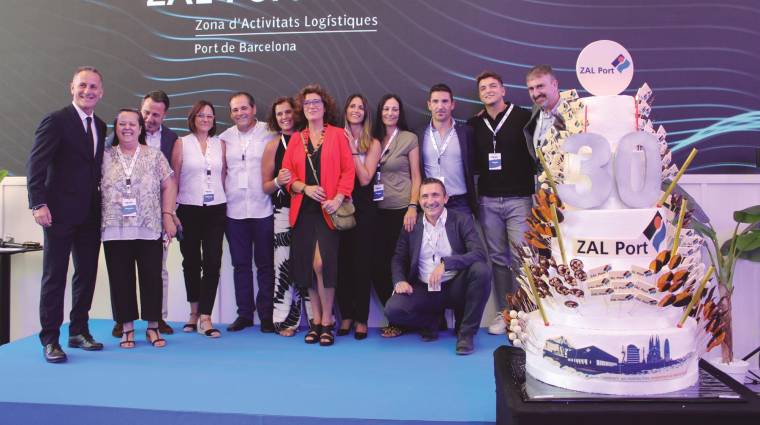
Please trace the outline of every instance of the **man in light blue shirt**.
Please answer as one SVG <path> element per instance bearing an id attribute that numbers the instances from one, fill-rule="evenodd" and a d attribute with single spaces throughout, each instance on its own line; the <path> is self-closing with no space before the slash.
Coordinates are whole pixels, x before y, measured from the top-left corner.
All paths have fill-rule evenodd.
<path id="1" fill-rule="evenodd" d="M 423 178 L 428 177 L 437 178 L 443 182 L 449 195 L 447 208 L 467 214 L 473 214 L 477 207 L 472 169 L 472 143 L 473 137 L 472 130 L 469 126 L 456 122 L 451 115 L 456 105 L 452 91 L 446 84 L 436 84 L 430 88 L 427 106 L 431 114 L 431 122 L 418 135 L 421 145 L 423 164 Z"/>

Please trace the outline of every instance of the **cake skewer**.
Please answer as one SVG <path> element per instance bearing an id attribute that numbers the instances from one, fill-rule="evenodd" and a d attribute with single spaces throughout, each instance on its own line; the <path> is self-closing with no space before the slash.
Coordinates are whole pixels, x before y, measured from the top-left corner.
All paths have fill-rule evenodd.
<path id="1" fill-rule="evenodd" d="M 670 184 L 667 189 L 657 203 L 657 207 L 661 207 L 665 202 L 670 194 L 673 190 L 678 181 L 685 172 L 696 155 L 698 150 L 694 147 L 680 169 Z"/>
<path id="2" fill-rule="evenodd" d="M 677 325 L 680 328 L 682 328 L 691 311 L 694 307 L 700 298 L 706 284 L 709 280 L 711 276 L 714 271 L 714 267 L 711 265 L 703 277 L 697 290 L 694 294 L 689 304 L 685 310 L 682 316 Z"/>

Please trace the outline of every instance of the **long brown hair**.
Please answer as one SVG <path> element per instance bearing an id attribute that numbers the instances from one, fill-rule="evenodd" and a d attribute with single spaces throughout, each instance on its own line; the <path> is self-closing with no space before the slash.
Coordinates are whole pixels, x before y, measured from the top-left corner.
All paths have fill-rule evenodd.
<path id="1" fill-rule="evenodd" d="M 371 116 L 369 108 L 369 102 L 363 95 L 356 93 L 348 96 L 343 109 L 344 119 L 343 117 L 344 126 L 349 127 L 348 116 L 348 108 L 352 101 L 357 98 L 361 100 L 364 108 L 364 116 L 362 124 L 362 132 L 359 138 L 358 152 L 365 153 L 369 150 L 372 140 L 372 133 Z"/>

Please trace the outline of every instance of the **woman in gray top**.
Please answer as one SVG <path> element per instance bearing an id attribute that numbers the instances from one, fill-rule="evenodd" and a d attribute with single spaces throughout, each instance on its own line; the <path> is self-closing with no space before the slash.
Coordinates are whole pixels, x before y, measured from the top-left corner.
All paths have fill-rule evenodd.
<path id="1" fill-rule="evenodd" d="M 412 231 L 417 218 L 417 205 L 421 180 L 419 147 L 416 135 L 409 131 L 401 99 L 396 94 L 385 94 L 378 104 L 372 136 L 381 144 L 381 154 L 373 184 L 373 199 L 377 204 L 377 214 L 373 273 L 375 289 L 383 306 L 391 296 L 393 288 L 390 265 L 401 229 Z M 390 324 L 381 330 L 384 337 L 394 337 L 402 334 L 402 330 Z"/>

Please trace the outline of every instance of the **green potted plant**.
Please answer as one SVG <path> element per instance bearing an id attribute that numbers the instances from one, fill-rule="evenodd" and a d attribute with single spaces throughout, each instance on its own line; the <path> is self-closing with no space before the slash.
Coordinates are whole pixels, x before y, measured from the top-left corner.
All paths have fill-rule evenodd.
<path id="1" fill-rule="evenodd" d="M 736 225 L 730 238 L 720 244 L 715 230 L 708 221 L 701 222 L 697 219 L 692 220 L 692 227 L 708 241 L 713 242 L 706 247 L 715 272 L 719 290 L 717 305 L 718 311 L 724 325 L 724 335 L 721 344 L 721 355 L 720 364 L 715 365 L 727 371 L 735 367 L 740 369 L 737 374 L 743 376 L 746 371 L 747 363 L 734 359 L 732 327 L 732 307 L 731 300 L 734 288 L 733 280 L 737 260 L 742 259 L 760 263 L 760 204 L 732 213 Z"/>
<path id="2" fill-rule="evenodd" d="M 4 169 L 0 169 L 0 184 L 4 178 L 8 175 L 8 171 Z"/>

